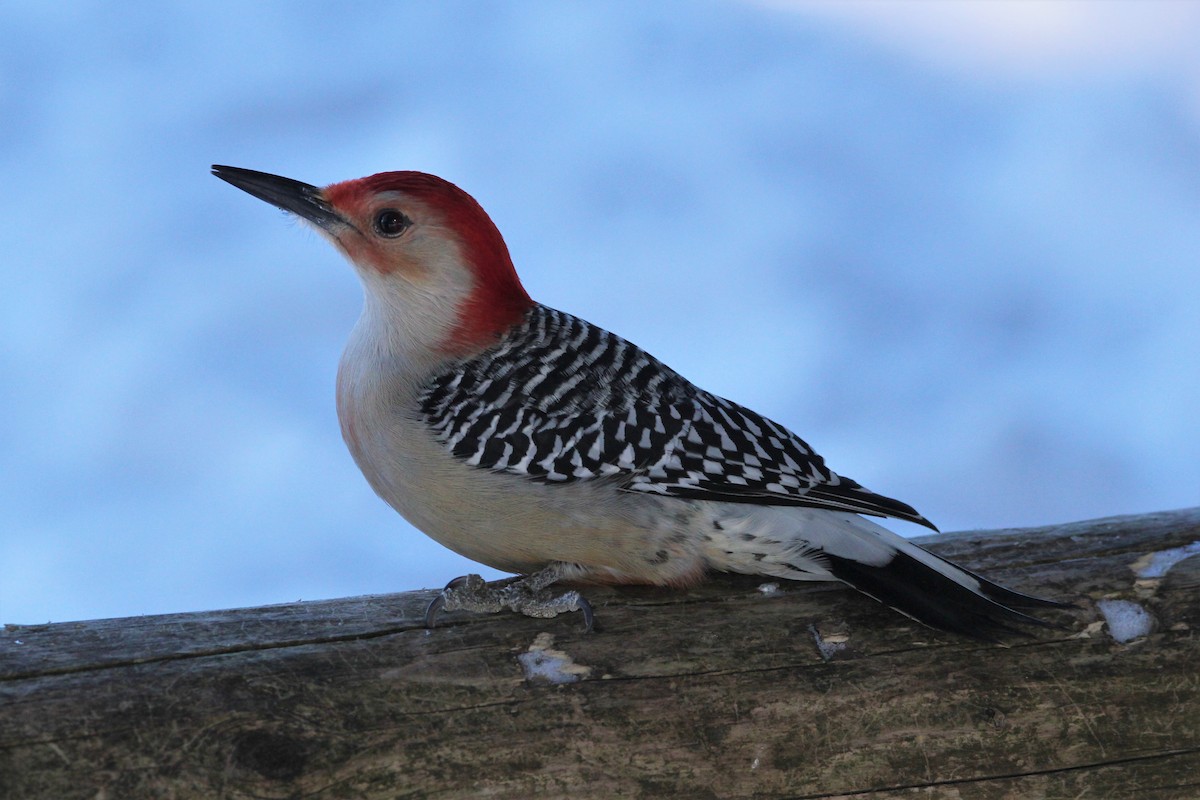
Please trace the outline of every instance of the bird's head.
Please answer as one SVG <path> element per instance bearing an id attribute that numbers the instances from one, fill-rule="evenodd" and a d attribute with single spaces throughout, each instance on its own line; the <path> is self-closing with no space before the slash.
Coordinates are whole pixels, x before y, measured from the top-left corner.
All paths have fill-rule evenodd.
<path id="1" fill-rule="evenodd" d="M 483 208 L 466 192 L 439 177 L 415 171 L 385 172 L 320 188 L 294 180 L 257 171 L 225 166 L 212 166 L 213 174 L 254 196 L 302 218 L 331 240 L 354 265 L 368 294 L 368 308 L 409 335 L 446 354 L 465 352 L 489 345 L 507 329 L 518 322 L 533 303 L 521 284 L 502 236 Z"/>

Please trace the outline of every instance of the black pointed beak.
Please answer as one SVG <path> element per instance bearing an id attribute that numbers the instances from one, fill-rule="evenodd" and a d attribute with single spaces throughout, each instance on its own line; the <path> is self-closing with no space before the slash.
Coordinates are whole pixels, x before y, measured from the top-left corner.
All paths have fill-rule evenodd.
<path id="1" fill-rule="evenodd" d="M 218 165 L 212 165 L 212 174 L 240 189 L 285 211 L 293 213 L 328 231 L 334 226 L 349 224 L 324 198 L 319 188 L 296 180 L 248 169 Z"/>

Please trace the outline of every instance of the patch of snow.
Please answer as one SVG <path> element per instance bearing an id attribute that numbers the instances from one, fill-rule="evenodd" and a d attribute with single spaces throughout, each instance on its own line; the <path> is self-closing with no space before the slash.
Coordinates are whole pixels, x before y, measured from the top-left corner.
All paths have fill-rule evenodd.
<path id="1" fill-rule="evenodd" d="M 566 652 L 552 648 L 554 640 L 550 633 L 539 633 L 527 651 L 519 655 L 518 659 L 524 671 L 526 680 L 557 685 L 576 682 L 591 674 L 591 668 L 577 664 Z"/>
<path id="2" fill-rule="evenodd" d="M 815 625 L 809 625 L 809 631 L 821 657 L 825 661 L 830 661 L 838 653 L 848 646 L 849 635 L 845 633 L 832 633 L 824 637 Z"/>
<path id="3" fill-rule="evenodd" d="M 1200 541 L 1196 541 L 1187 545 L 1151 553 L 1135 562 L 1134 571 L 1138 578 L 1163 578 L 1171 568 L 1181 561 L 1193 555 L 1200 554 Z"/>
<path id="4" fill-rule="evenodd" d="M 1126 643 L 1149 634 L 1153 626 L 1154 617 L 1139 604 L 1124 600 L 1100 600 L 1097 604 L 1107 623 L 1110 635 L 1119 643 Z"/>

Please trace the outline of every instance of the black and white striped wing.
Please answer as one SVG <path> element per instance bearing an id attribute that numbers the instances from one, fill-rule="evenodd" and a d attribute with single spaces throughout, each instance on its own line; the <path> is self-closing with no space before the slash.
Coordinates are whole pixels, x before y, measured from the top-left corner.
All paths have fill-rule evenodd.
<path id="1" fill-rule="evenodd" d="M 874 493 L 826 468 L 822 458 L 790 431 L 744 407 L 701 390 L 634 344 L 572 316 L 541 306 L 532 309 L 525 324 L 505 337 L 497 346 L 438 375 L 427 386 L 420 405 L 425 422 L 450 452 L 472 466 L 526 476 L 537 481 L 564 483 L 609 478 L 626 490 L 685 498 L 776 505 L 798 505 L 906 519 L 933 527 L 910 506 Z"/>
<path id="2" fill-rule="evenodd" d="M 821 457 L 799 437 L 777 423 L 735 403 L 709 393 L 699 392 L 691 405 L 692 415 L 659 461 L 632 476 L 629 488 L 673 496 L 772 505 L 798 505 L 903 519 L 934 527 L 909 505 L 875 493 L 828 468 Z"/>

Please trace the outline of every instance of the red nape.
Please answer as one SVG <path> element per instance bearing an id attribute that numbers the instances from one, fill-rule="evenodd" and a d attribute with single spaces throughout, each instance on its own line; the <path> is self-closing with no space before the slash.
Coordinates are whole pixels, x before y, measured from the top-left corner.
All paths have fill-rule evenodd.
<path id="1" fill-rule="evenodd" d="M 441 213 L 447 226 L 456 232 L 464 257 L 474 270 L 476 278 L 475 288 L 461 306 L 459 323 L 446 343 L 446 350 L 453 352 L 489 344 L 522 319 L 526 311 L 534 304 L 520 281 L 501 233 L 477 201 L 457 186 L 437 176 L 416 171 L 394 171 L 334 184 L 324 190 L 325 198 L 337 208 L 357 209 L 376 194 L 393 191 L 405 193 Z"/>

